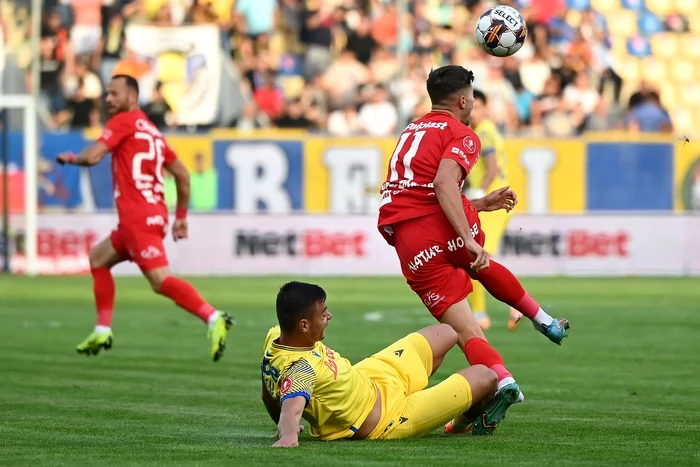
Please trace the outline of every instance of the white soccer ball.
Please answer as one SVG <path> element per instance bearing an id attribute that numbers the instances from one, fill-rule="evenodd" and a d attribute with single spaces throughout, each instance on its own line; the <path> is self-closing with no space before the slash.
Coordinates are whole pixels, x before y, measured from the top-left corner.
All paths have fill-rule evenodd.
<path id="1" fill-rule="evenodd" d="M 513 55 L 523 46 L 528 34 L 527 27 L 525 20 L 518 10 L 509 6 L 504 5 L 500 5 L 492 8 L 483 13 L 478 20 L 475 33 L 477 41 L 482 48 L 491 55 L 499 57 L 505 57 Z"/>

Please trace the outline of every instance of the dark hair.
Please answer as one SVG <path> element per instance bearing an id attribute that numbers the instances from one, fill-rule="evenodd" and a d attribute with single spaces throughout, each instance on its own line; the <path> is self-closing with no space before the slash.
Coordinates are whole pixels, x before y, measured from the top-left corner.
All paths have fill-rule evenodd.
<path id="1" fill-rule="evenodd" d="M 447 99 L 460 91 L 465 89 L 471 86 L 474 80 L 474 76 L 473 72 L 457 65 L 447 65 L 431 70 L 426 82 L 426 86 L 428 94 L 433 105 L 444 104 Z"/>
<path id="2" fill-rule="evenodd" d="M 123 74 L 118 74 L 113 76 L 112 75 L 112 80 L 119 79 L 124 79 L 128 88 L 129 88 L 136 92 L 136 94 L 139 94 L 139 85 L 137 80 L 133 77 L 129 75 Z"/>
<path id="3" fill-rule="evenodd" d="M 474 99 L 481 101 L 485 106 L 487 103 L 487 98 L 485 93 L 480 90 L 476 89 L 473 90 Z"/>
<path id="4" fill-rule="evenodd" d="M 326 292 L 318 285 L 296 281 L 292 281 L 285 284 L 281 287 L 277 295 L 276 302 L 276 311 L 278 320 L 281 330 L 286 331 L 293 331 L 301 319 L 309 319 L 314 311 L 314 306 L 320 301 L 326 301 Z"/>

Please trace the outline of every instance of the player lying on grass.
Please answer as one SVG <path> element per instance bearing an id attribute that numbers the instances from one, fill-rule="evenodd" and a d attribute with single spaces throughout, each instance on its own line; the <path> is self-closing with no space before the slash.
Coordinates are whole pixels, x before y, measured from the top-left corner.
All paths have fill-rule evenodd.
<path id="1" fill-rule="evenodd" d="M 97 314 L 97 327 L 77 348 L 78 353 L 97 355 L 101 349 L 110 349 L 113 343 L 111 325 L 115 299 L 115 284 L 110 269 L 116 265 L 128 260 L 137 264 L 155 292 L 170 298 L 178 305 L 202 320 L 208 327 L 211 344 L 211 358 L 216 362 L 224 352 L 227 334 L 234 320 L 226 314 L 218 311 L 204 300 L 192 285 L 172 275 L 169 268 L 163 241 L 168 229 L 168 212 L 163 195 L 163 168 L 173 175 L 177 189 L 177 201 L 176 218 L 171 228 L 174 241 L 188 238 L 187 212 L 190 192 L 189 174 L 186 168 L 167 144 L 160 133 L 138 106 L 139 85 L 133 77 L 116 74 L 107 85 L 107 101 L 109 117 L 101 137 L 79 155 L 64 153 L 57 157 L 58 163 L 90 166 L 98 164 L 108 153 L 112 152 L 112 172 L 114 196 L 118 212 L 119 224 L 109 237 L 97 244 L 90 252 L 89 256 Z"/>
<path id="2" fill-rule="evenodd" d="M 484 408 L 494 397 L 497 382 L 496 373 L 481 364 L 460 371 L 427 390 L 428 378 L 437 370 L 447 353 L 457 342 L 457 335 L 449 326 L 437 324 L 413 333 L 354 365 L 321 342 L 332 316 L 326 304 L 326 292 L 320 287 L 309 283 L 289 282 L 280 289 L 276 301 L 276 311 L 279 324 L 268 331 L 263 350 L 261 366 L 262 378 L 262 398 L 269 414 L 278 427 L 276 447 L 297 447 L 301 417 L 310 422 L 312 438 L 322 440 L 351 439 L 397 439 L 425 436 L 460 414 L 473 420 L 483 414 Z M 483 415 L 485 427 L 495 427 L 505 410 L 504 404 L 496 404 L 497 410 Z"/>
<path id="3" fill-rule="evenodd" d="M 408 125 L 401 135 L 390 160 L 386 180 L 381 189 L 382 198 L 378 221 L 378 229 L 388 243 L 395 248 L 407 283 L 437 320 L 450 326 L 457 332 L 460 346 L 470 364 L 482 364 L 497 372 L 499 393 L 511 404 L 523 400 L 523 396 L 511 373 L 507 370 L 499 353 L 488 343 L 469 306 L 467 297 L 472 290 L 472 278 L 478 280 L 492 296 L 516 309 L 533 321 L 534 327 L 558 345 L 567 336 L 568 320 L 556 320 L 546 313 L 524 289 L 515 276 L 501 264 L 490 260 L 484 248 L 485 234 L 481 228 L 478 211 L 491 211 L 483 208 L 484 199 L 468 200 L 461 192 L 464 181 L 478 159 L 481 148 L 479 137 L 467 125 L 474 104 L 473 73 L 460 66 L 448 65 L 430 71 L 426 86 L 432 105 L 432 111 Z M 446 432 L 457 432 L 470 429 L 466 419 L 460 418 L 446 426 Z M 476 432 L 484 429 L 478 419 L 473 428 Z"/>

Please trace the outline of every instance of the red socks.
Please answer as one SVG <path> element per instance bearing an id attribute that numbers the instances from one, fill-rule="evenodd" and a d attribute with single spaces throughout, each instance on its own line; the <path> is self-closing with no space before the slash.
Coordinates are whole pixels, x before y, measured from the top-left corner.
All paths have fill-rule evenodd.
<path id="1" fill-rule="evenodd" d="M 493 370 L 497 375 L 499 381 L 512 376 L 505 367 L 501 355 L 484 339 L 475 337 L 468 340 L 465 345 L 463 351 L 470 365 L 482 364 Z"/>
<path id="2" fill-rule="evenodd" d="M 516 277 L 506 268 L 498 262 L 491 260 L 488 268 L 480 271 L 472 276 L 481 283 L 492 296 L 498 300 L 514 308 L 530 319 L 535 317 L 540 308 L 538 304 L 524 289 Z"/>
<path id="3" fill-rule="evenodd" d="M 198 317 L 207 324 L 211 316 L 216 310 L 202 298 L 194 287 L 189 283 L 183 280 L 173 276 L 168 276 L 162 283 L 159 293 L 173 300 L 177 305 Z"/>
<path id="4" fill-rule="evenodd" d="M 91 272 L 93 279 L 93 288 L 97 313 L 97 326 L 111 327 L 112 318 L 115 300 L 115 284 L 110 269 L 106 268 L 92 268 Z"/>

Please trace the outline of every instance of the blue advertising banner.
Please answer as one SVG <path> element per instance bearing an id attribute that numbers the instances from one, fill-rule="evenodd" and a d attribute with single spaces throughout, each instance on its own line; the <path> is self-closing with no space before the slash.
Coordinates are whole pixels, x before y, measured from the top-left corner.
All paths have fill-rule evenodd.
<path id="1" fill-rule="evenodd" d="M 193 211 L 235 211 L 241 213 L 375 213 L 378 205 L 378 189 L 386 173 L 386 164 L 395 143 L 394 138 L 342 138 L 259 132 L 242 134 L 232 130 L 217 130 L 209 134 L 186 135 L 178 134 L 166 135 L 167 140 L 192 173 Z M 700 208 L 700 146 L 650 137 L 641 142 L 625 137 L 605 135 L 596 139 L 557 140 L 537 139 L 508 139 L 505 148 L 508 163 L 509 183 L 520 195 L 518 210 L 523 213 L 575 214 L 592 211 L 682 211 Z M 114 206 L 109 157 L 93 168 L 59 167 L 53 162 L 56 155 L 64 151 L 78 152 L 92 142 L 89 134 L 80 132 L 50 133 L 42 134 L 39 165 L 39 203 L 42 208 L 58 208 L 92 210 L 112 210 Z M 23 172 L 23 138 L 20 132 L 10 134 L 10 164 L 15 174 Z M 166 195 L 172 198 L 174 189 L 166 178 Z"/>

